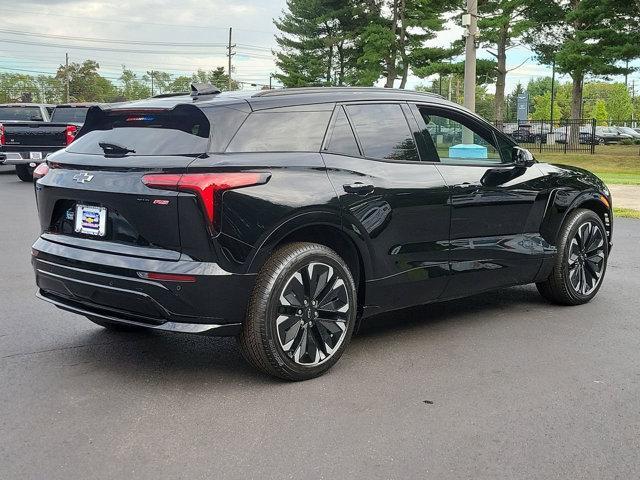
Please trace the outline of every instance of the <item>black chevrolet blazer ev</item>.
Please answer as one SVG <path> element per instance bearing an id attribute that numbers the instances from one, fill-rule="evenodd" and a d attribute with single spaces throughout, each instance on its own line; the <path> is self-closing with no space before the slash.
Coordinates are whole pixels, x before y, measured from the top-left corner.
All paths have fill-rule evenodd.
<path id="1" fill-rule="evenodd" d="M 602 284 L 612 237 L 611 196 L 606 186 L 596 176 L 577 168 L 537 163 L 530 154 L 476 115 L 435 95 L 387 89 L 359 88 L 317 88 L 221 93 L 212 86 L 196 85 L 189 94 L 166 96 L 108 107 L 92 107 L 74 142 L 37 169 L 36 196 L 42 233 L 33 246 L 32 257 L 40 298 L 110 329 L 148 328 L 168 331 L 237 336 L 244 357 L 263 372 L 295 381 L 319 376 L 339 360 L 357 326 L 373 314 L 415 305 L 455 298 L 512 285 L 535 283 L 543 296 L 556 304 L 573 305 L 589 302 Z"/>

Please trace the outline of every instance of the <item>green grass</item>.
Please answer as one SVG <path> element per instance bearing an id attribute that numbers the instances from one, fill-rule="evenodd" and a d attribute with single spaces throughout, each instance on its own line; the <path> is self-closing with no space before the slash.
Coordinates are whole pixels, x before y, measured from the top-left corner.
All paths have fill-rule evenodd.
<path id="1" fill-rule="evenodd" d="M 622 217 L 629 218 L 640 219 L 640 211 L 626 208 L 620 208 L 614 207 L 614 217 Z"/>
<path id="2" fill-rule="evenodd" d="M 617 145 L 598 145 L 595 149 L 595 154 L 583 153 L 541 152 L 533 152 L 539 161 L 577 166 L 593 172 L 608 184 L 623 184 L 640 185 L 640 146 L 636 145 L 629 146 Z"/>

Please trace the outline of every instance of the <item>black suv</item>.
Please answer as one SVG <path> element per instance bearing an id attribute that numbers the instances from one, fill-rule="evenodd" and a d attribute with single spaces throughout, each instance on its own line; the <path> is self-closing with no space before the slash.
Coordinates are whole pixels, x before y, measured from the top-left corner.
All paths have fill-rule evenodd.
<path id="1" fill-rule="evenodd" d="M 377 313 L 518 284 L 536 283 L 542 295 L 554 303 L 575 305 L 590 301 L 602 284 L 612 237 L 611 197 L 605 185 L 595 176 L 581 169 L 536 163 L 530 153 L 474 114 L 437 96 L 407 91 L 365 88 L 309 88 L 259 92 L 220 92 L 210 86 L 195 86 L 191 95 L 169 96 L 104 108 L 92 107 L 73 144 L 54 154 L 37 170 L 36 194 L 42 233 L 33 246 L 33 261 L 40 298 L 110 329 L 143 328 L 215 335 L 235 335 L 248 362 L 267 373 L 296 381 L 321 375 L 339 359 L 361 321 Z"/>

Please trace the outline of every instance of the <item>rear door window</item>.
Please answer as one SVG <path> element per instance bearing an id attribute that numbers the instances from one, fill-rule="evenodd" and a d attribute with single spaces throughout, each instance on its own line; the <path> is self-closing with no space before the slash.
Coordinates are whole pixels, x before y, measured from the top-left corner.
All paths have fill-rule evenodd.
<path id="1" fill-rule="evenodd" d="M 333 124 L 328 135 L 328 139 L 325 150 L 330 153 L 340 154 L 350 156 L 359 156 L 360 152 L 351 126 L 342 106 L 338 106 L 336 112 L 336 118 Z"/>
<path id="2" fill-rule="evenodd" d="M 316 107 L 299 108 L 293 107 L 270 109 L 251 113 L 230 143 L 226 152 L 319 152 L 333 109 L 323 105 Z"/>
<path id="3" fill-rule="evenodd" d="M 0 121 L 4 120 L 7 121 L 11 120 L 14 121 L 44 121 L 41 109 L 39 107 L 5 106 L 0 106 Z"/>
<path id="4" fill-rule="evenodd" d="M 199 108 L 186 105 L 180 105 L 172 110 L 112 110 L 97 115 L 85 124 L 87 131 L 81 130 L 80 134 L 66 150 L 73 153 L 105 155 L 104 144 L 128 150 L 128 155 L 188 155 L 206 153 L 209 142 L 210 123 L 205 114 Z"/>
<path id="5" fill-rule="evenodd" d="M 420 161 L 413 136 L 401 107 L 399 104 L 368 104 L 366 105 L 346 105 L 346 110 L 362 147 L 364 156 L 375 159 L 414 161 Z"/>

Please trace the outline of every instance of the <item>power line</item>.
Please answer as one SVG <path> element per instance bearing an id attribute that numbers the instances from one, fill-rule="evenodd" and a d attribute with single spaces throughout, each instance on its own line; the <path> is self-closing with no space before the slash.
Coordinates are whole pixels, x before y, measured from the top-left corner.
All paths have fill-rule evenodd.
<path id="1" fill-rule="evenodd" d="M 57 13 L 41 12 L 12 8 L 3 6 L 2 9 L 5 10 L 17 12 L 29 15 L 52 16 L 65 18 L 69 18 L 102 23 L 129 24 L 151 26 L 157 26 L 177 28 L 189 28 L 226 30 L 228 28 L 211 25 L 195 25 L 168 23 L 151 22 L 145 21 L 139 21 L 119 19 L 110 19 L 98 18 L 87 16 L 77 16 Z M 236 30 L 257 33 L 261 33 L 273 35 L 274 31 L 270 31 L 241 28 L 236 28 Z"/>

